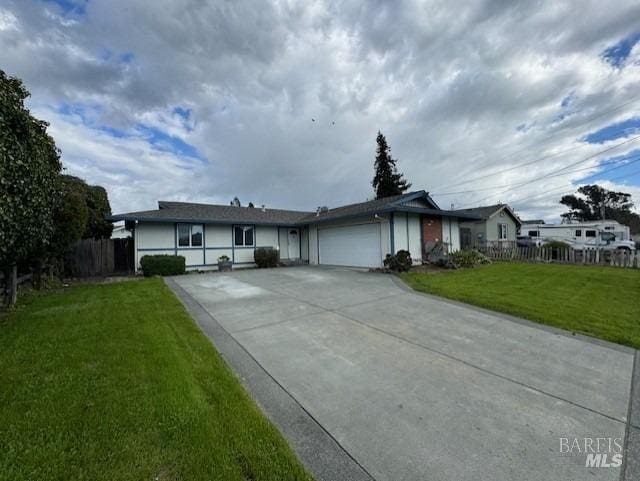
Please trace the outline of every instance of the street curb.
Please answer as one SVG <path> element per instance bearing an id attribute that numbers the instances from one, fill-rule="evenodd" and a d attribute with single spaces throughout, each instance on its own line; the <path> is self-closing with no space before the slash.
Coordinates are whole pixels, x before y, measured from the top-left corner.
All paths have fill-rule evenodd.
<path id="1" fill-rule="evenodd" d="M 312 415 L 301 406 L 250 354 L 189 294 L 172 278 L 168 277 L 164 280 L 217 350 L 240 379 L 242 383 L 261 409 L 287 440 L 299 458 L 317 480 L 328 481 L 376 481 L 315 419 Z"/>

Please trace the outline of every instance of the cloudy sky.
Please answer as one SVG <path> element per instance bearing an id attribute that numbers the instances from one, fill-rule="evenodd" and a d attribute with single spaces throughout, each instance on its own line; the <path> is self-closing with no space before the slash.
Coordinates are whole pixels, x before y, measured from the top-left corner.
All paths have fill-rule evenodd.
<path id="1" fill-rule="evenodd" d="M 386 1 L 349 2 L 157 0 L 5 0 L 0 3 L 0 69 L 23 80 L 32 94 L 29 105 L 35 115 L 50 122 L 50 131 L 60 149 L 67 172 L 108 188 L 114 213 L 155 208 L 159 199 L 227 203 L 234 197 L 273 207 L 311 209 L 319 205 L 333 206 L 371 198 L 376 131 L 384 132 L 401 169 L 416 190 L 425 188 L 443 208 L 510 202 L 523 217 L 555 219 L 562 210 L 557 200 L 582 183 L 597 183 L 632 193 L 640 205 L 640 128 L 640 4 L 637 0 L 591 1 Z"/>

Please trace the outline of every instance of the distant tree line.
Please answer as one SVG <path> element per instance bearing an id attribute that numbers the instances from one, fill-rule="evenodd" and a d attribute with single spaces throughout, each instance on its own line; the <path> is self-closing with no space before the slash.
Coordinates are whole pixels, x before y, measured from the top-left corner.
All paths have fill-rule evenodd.
<path id="1" fill-rule="evenodd" d="M 569 211 L 563 214 L 561 218 L 571 221 L 594 221 L 606 219 L 617 221 L 622 224 L 629 226 L 632 234 L 640 234 L 640 215 L 632 211 L 634 205 L 631 199 L 631 194 L 608 190 L 598 185 L 586 185 L 579 188 L 577 194 L 566 195 L 561 198 L 560 203 L 568 207 Z"/>
<path id="2" fill-rule="evenodd" d="M 43 264 L 61 259 L 69 245 L 81 238 L 92 237 L 96 238 L 111 237 L 112 225 L 106 218 L 111 212 L 106 191 L 103 187 L 87 185 L 82 179 L 62 174 L 61 154 L 53 139 L 47 132 L 48 123 L 34 118 L 24 104 L 29 93 L 19 79 L 7 75 L 0 69 L 0 267 L 4 273 L 6 284 L 11 285 L 17 276 L 18 266 L 31 266 L 37 273 Z M 14 304 L 16 295 L 15 289 L 11 289 L 5 303 Z"/>

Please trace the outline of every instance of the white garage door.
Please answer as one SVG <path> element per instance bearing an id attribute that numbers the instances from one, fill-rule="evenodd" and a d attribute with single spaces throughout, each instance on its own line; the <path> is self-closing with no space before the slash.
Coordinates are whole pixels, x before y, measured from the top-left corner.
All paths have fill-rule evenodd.
<path id="1" fill-rule="evenodd" d="M 318 233 L 319 253 L 319 264 L 363 267 L 381 267 L 381 243 L 380 224 L 376 223 L 367 224 L 339 227 L 319 229 Z"/>

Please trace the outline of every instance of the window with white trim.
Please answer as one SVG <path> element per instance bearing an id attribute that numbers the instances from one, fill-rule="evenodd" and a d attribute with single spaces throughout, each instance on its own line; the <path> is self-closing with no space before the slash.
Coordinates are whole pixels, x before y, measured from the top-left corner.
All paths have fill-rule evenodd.
<path id="1" fill-rule="evenodd" d="M 254 247 L 254 226 L 234 226 L 234 247 Z"/>
<path id="2" fill-rule="evenodd" d="M 203 247 L 203 224 L 177 224 L 177 239 L 178 247 Z"/>
<path id="3" fill-rule="evenodd" d="M 502 223 L 498 225 L 499 229 L 499 240 L 507 240 L 508 227 L 506 223 Z"/>

